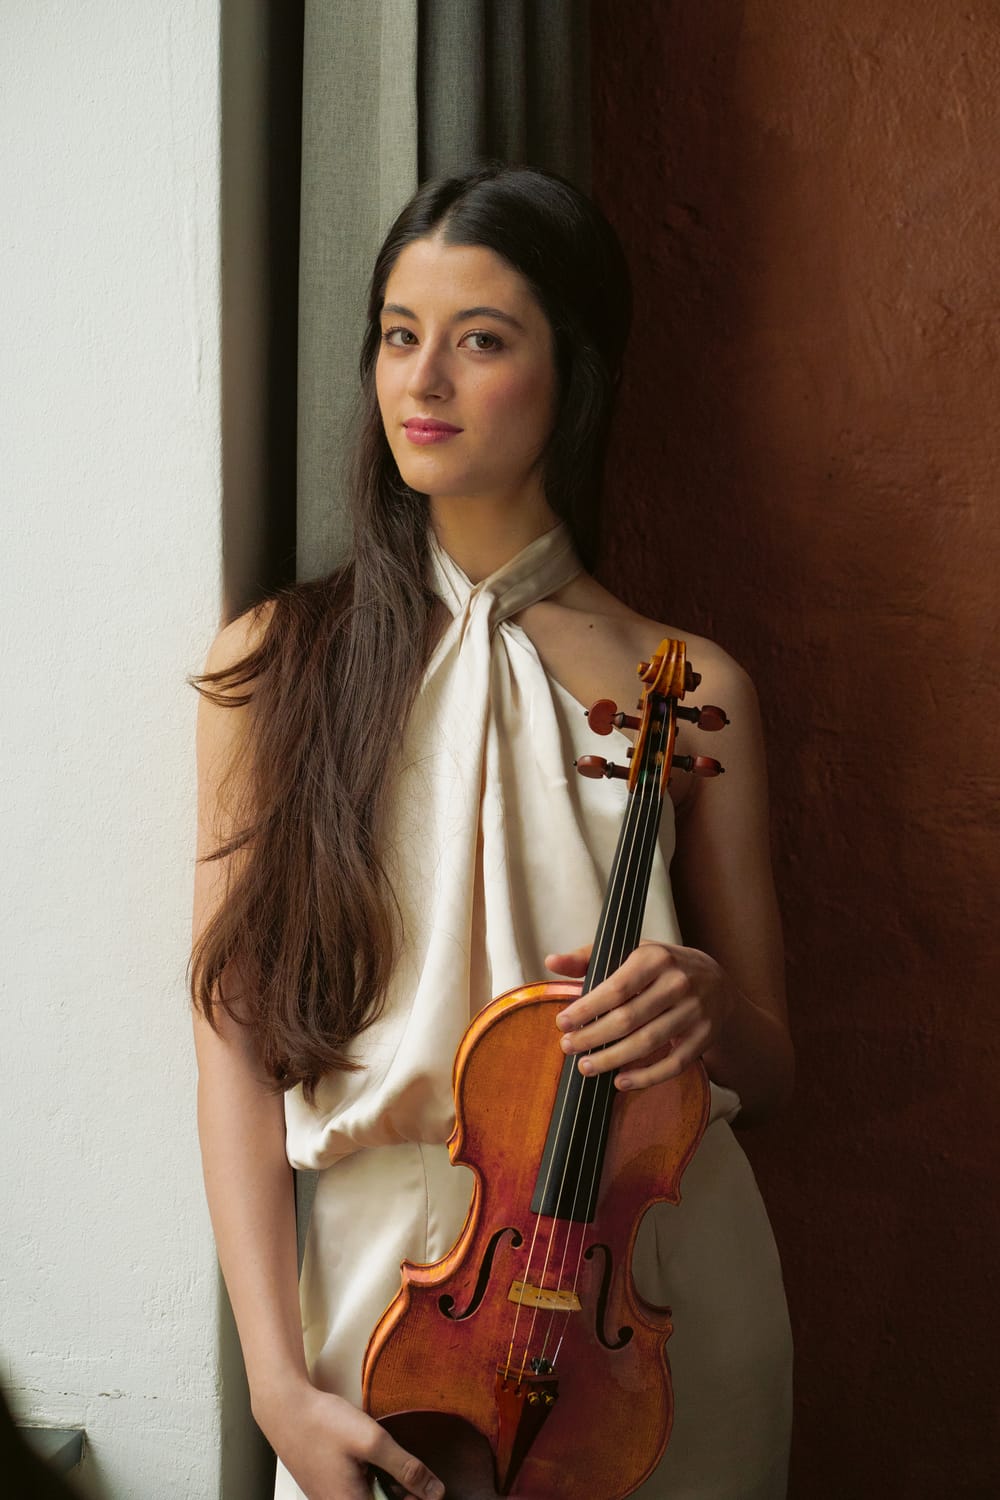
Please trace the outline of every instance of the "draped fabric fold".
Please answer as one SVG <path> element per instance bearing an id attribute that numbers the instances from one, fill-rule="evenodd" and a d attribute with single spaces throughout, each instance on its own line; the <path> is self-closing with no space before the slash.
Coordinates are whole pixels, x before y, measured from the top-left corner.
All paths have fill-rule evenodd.
<path id="1" fill-rule="evenodd" d="M 324 1168 L 359 1149 L 415 1140 L 443 1143 L 453 1126 L 452 1062 L 470 1018 L 499 991 L 545 975 L 544 956 L 556 946 L 574 947 L 594 935 L 626 795 L 621 784 L 588 782 L 571 771 L 575 755 L 594 740 L 580 710 L 570 719 L 564 691 L 547 677 L 527 636 L 511 617 L 561 587 L 581 570 L 568 533 L 561 525 L 540 537 L 491 576 L 474 586 L 430 535 L 434 587 L 453 616 L 429 662 L 403 735 L 384 858 L 400 911 L 401 944 L 383 1014 L 350 1045 L 364 1068 L 321 1079 L 313 1106 L 295 1089 L 286 1096 L 289 1153 L 296 1167 Z M 663 859 L 659 865 L 657 926 L 676 927 Z M 549 863 L 554 846 L 564 877 L 553 883 Z M 543 846 L 533 834 L 546 827 Z"/>
<path id="2" fill-rule="evenodd" d="M 305 12 L 302 125 L 302 181 L 299 290 L 297 569 L 300 578 L 315 576 L 332 568 L 345 552 L 349 533 L 343 504 L 345 456 L 349 448 L 368 279 L 377 248 L 390 221 L 417 186 L 417 0 L 351 0 L 350 4 L 308 0 Z"/>

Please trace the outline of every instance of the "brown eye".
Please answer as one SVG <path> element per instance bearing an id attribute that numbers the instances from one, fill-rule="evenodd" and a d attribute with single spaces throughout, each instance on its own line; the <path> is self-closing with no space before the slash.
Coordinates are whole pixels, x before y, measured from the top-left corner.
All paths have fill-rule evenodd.
<path id="1" fill-rule="evenodd" d="M 462 344 L 467 340 L 477 341 L 472 345 L 474 352 L 493 352 L 503 347 L 502 342 L 496 335 L 483 331 L 472 331 L 463 337 Z"/>

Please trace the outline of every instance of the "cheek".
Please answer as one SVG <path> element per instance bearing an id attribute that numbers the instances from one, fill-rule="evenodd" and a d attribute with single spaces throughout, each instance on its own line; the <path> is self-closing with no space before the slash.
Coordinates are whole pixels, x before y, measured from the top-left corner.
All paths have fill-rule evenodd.
<path id="1" fill-rule="evenodd" d="M 554 380 L 547 372 L 513 370 L 500 379 L 493 380 L 481 396 L 483 414 L 489 426 L 515 427 L 523 435 L 526 447 L 536 445 L 539 437 L 547 434 L 554 420 L 555 408 Z"/>
<path id="2" fill-rule="evenodd" d="M 386 413 L 386 403 L 391 391 L 391 382 L 388 377 L 387 366 L 380 353 L 376 361 L 374 376 L 376 398 L 384 421 Z"/>

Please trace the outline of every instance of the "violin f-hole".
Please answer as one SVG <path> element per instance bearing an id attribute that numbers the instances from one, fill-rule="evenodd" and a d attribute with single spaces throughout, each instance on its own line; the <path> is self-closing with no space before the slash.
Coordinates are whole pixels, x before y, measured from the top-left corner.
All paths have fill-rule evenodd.
<path id="1" fill-rule="evenodd" d="M 602 1252 L 604 1268 L 597 1300 L 595 1320 L 595 1331 L 602 1346 L 610 1351 L 622 1348 L 631 1340 L 634 1330 L 628 1325 L 619 1328 L 617 1340 L 613 1341 L 606 1336 L 604 1327 L 610 1288 L 612 1269 L 611 1254 L 608 1246 L 599 1243 L 590 1246 L 584 1253 L 584 1258 L 590 1260 L 596 1251 Z"/>
<path id="2" fill-rule="evenodd" d="M 512 1227 L 505 1227 L 496 1231 L 490 1239 L 484 1253 L 475 1287 L 469 1304 L 464 1311 L 458 1313 L 454 1311 L 454 1298 L 448 1294 L 443 1294 L 438 1301 L 439 1308 L 443 1315 L 454 1321 L 461 1321 L 471 1316 L 479 1307 L 483 1299 L 490 1279 L 494 1257 L 500 1241 L 507 1234 L 511 1235 L 511 1247 L 515 1249 L 522 1245 L 523 1237 L 517 1229 Z"/>

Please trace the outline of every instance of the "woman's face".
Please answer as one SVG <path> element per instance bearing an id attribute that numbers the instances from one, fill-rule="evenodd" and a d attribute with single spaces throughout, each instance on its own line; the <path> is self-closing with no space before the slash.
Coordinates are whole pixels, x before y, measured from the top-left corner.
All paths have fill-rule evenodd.
<path id="1" fill-rule="evenodd" d="M 436 237 L 412 242 L 399 255 L 387 282 L 381 318 L 382 336 L 375 371 L 377 395 L 387 439 L 404 481 L 413 489 L 434 498 L 494 498 L 510 503 L 540 493 L 539 459 L 552 429 L 558 397 L 552 330 L 526 281 L 493 251 L 482 247 L 449 245 Z"/>

